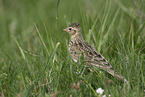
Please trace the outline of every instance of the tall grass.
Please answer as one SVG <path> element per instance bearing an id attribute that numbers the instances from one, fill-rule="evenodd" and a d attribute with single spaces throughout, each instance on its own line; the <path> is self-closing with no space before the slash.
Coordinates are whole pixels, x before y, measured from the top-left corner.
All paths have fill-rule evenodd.
<path id="1" fill-rule="evenodd" d="M 58 96 L 63 97 L 74 96 L 72 97 L 82 96 L 80 97 L 101 96 L 95 92 L 100 86 L 104 91 L 105 96 L 111 95 L 111 97 L 143 97 L 145 89 L 145 45 L 145 0 L 129 0 L 125 1 L 115 0 L 103 0 L 99 1 L 93 0 L 90 1 L 86 0 L 39 0 L 11 0 L 1 0 L 0 3 L 0 69 L 0 96 L 12 97 L 13 96 L 20 96 L 24 97 L 33 96 L 40 96 L 53 97 Z M 79 22 L 82 28 L 82 34 L 85 40 L 93 46 L 110 62 L 114 69 L 121 73 L 129 82 L 129 87 L 113 77 L 103 72 L 98 69 L 94 68 L 92 72 L 88 72 L 82 60 L 76 63 L 72 59 L 69 54 L 67 49 L 70 36 L 65 32 L 61 30 L 66 27 L 72 22 Z"/>

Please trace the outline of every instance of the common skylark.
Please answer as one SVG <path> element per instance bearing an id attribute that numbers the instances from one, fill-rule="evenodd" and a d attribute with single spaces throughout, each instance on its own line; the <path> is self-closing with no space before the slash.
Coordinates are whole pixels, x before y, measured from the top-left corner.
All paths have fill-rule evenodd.
<path id="1" fill-rule="evenodd" d="M 112 75 L 117 77 L 121 80 L 127 82 L 127 80 L 123 77 L 125 76 L 123 76 L 116 71 L 115 72 L 113 68 L 110 64 L 96 49 L 86 42 L 84 40 L 81 33 L 81 28 L 79 24 L 77 23 L 72 23 L 70 26 L 65 29 L 62 29 L 65 31 L 69 33 L 71 37 L 71 41 L 69 43 L 69 52 L 75 62 L 77 62 L 79 59 L 81 55 L 82 57 L 82 53 L 83 51 L 83 56 L 85 64 L 95 66 L 101 69 L 106 71 Z"/>

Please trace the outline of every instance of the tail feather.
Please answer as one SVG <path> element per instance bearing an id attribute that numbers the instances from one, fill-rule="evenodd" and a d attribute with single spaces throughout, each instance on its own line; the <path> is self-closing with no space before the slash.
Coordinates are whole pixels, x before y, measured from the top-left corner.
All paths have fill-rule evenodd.
<path id="1" fill-rule="evenodd" d="M 115 71 L 112 67 L 107 67 L 106 65 L 106 67 L 99 65 L 95 64 L 91 64 L 91 65 L 96 66 L 103 70 L 104 70 L 113 76 L 114 76 L 120 79 L 121 80 L 126 82 L 127 84 L 128 82 L 125 78 L 124 76 L 123 76 L 119 73 Z"/>

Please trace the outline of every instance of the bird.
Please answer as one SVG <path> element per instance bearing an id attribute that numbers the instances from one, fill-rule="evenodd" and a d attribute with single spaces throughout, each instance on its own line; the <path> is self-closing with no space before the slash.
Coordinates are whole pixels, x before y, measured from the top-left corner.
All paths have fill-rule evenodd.
<path id="1" fill-rule="evenodd" d="M 85 64 L 97 67 L 98 68 L 107 72 L 113 76 L 117 77 L 118 78 L 123 81 L 127 82 L 128 83 L 127 79 L 122 75 L 113 69 L 113 68 L 109 62 L 92 46 L 83 39 L 82 35 L 82 31 L 79 23 L 74 23 L 70 24 L 70 26 L 62 30 L 68 32 L 71 37 L 71 41 L 69 43 L 68 50 L 73 60 L 76 62 L 79 60 L 80 56 L 84 55 L 83 56 L 83 57 Z"/>

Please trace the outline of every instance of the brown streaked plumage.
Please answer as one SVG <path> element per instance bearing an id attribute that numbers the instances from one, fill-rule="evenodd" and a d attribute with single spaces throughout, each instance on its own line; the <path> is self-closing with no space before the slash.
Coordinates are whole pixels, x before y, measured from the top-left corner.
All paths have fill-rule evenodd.
<path id="1" fill-rule="evenodd" d="M 76 61 L 80 59 L 79 58 L 81 55 L 83 51 L 84 63 L 85 61 L 87 65 L 90 65 L 95 66 L 106 71 L 112 75 L 117 77 L 123 81 L 124 81 L 128 82 L 127 81 L 122 75 L 115 71 L 114 70 L 110 64 L 100 53 L 96 51 L 96 49 L 91 46 L 91 45 L 84 41 L 84 40 L 81 34 L 81 28 L 79 24 L 77 23 L 72 23 L 68 28 L 64 29 L 63 30 L 67 32 L 71 35 L 71 41 L 69 43 L 69 50 L 70 54 L 75 62 L 78 62 Z"/>

